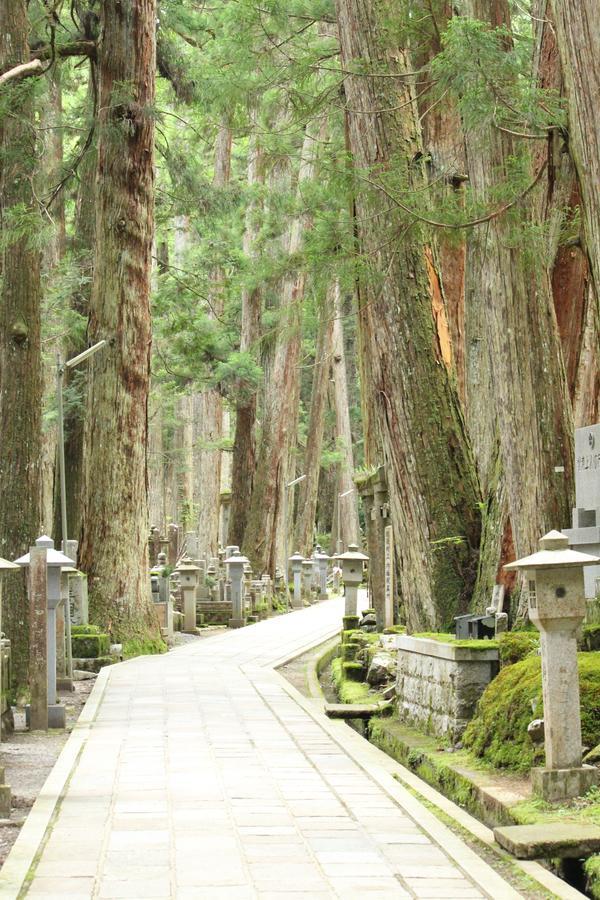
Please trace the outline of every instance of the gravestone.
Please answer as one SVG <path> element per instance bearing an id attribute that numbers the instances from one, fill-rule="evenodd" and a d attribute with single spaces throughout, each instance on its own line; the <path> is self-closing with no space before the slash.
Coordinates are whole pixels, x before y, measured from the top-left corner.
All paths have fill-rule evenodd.
<path id="1" fill-rule="evenodd" d="M 600 423 L 575 430 L 575 471 L 576 505 L 572 512 L 572 528 L 564 531 L 573 549 L 596 556 L 600 556 Z M 584 573 L 585 596 L 588 601 L 600 595 L 600 565 L 596 566 L 587 566 Z"/>

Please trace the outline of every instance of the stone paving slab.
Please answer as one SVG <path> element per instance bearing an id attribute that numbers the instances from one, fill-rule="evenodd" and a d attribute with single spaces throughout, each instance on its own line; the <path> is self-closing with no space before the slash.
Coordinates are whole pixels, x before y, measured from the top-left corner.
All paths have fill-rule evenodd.
<path id="1" fill-rule="evenodd" d="M 335 734 L 319 721 L 272 669 L 274 662 L 297 654 L 335 634 L 342 616 L 342 601 L 328 602 L 184 647 L 163 656 L 141 658 L 106 670 L 104 692 L 99 687 L 78 737 L 79 757 L 69 762 L 71 773 L 24 896 L 51 898 L 166 900 L 337 898 L 491 898 L 507 900 L 521 896 L 481 859 L 473 866 L 474 852 L 440 823 L 438 841 L 434 816 L 408 793 L 402 802 L 385 790 L 345 748 Z M 0 898 L 17 897 L 19 885 L 0 874 Z M 25 859 L 27 847 L 17 841 L 13 852 Z"/>

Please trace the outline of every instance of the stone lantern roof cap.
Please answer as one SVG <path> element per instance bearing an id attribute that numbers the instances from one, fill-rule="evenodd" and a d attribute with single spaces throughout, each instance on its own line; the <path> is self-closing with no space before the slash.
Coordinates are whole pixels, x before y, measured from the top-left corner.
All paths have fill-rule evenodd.
<path id="1" fill-rule="evenodd" d="M 196 566 L 193 562 L 190 557 L 187 556 L 183 558 L 178 566 L 176 571 L 180 573 L 183 572 L 196 572 L 200 571 L 200 567 Z"/>
<path id="2" fill-rule="evenodd" d="M 569 547 L 568 537 L 557 530 L 552 530 L 540 540 L 541 550 L 531 555 L 504 566 L 504 570 L 539 569 L 546 569 L 554 567 L 570 567 L 600 564 L 600 558 L 598 557 L 572 550 Z"/>
<path id="3" fill-rule="evenodd" d="M 305 559 L 304 558 L 297 550 L 289 559 L 290 562 L 301 562 Z"/>
<path id="4" fill-rule="evenodd" d="M 340 560 L 368 561 L 370 557 L 360 551 L 358 545 L 354 544 L 350 544 L 348 550 L 344 553 L 338 554 L 332 558 Z"/>
<path id="5" fill-rule="evenodd" d="M 325 552 L 320 548 L 317 548 L 315 554 L 314 553 L 314 558 L 318 560 L 328 560 L 332 558 Z"/>
<path id="6" fill-rule="evenodd" d="M 242 555 L 239 550 L 234 550 L 231 555 L 231 556 L 224 560 L 225 564 L 237 563 L 241 563 L 245 565 L 250 563 L 248 558 Z"/>
<path id="7" fill-rule="evenodd" d="M 14 570 L 20 568 L 17 564 L 4 559 L 0 557 L 0 570 Z"/>
<path id="8" fill-rule="evenodd" d="M 57 567 L 76 566 L 75 561 L 64 554 L 60 551 L 54 549 L 54 541 L 46 535 L 43 535 L 35 541 L 35 546 L 47 549 L 47 567 Z M 16 565 L 25 567 L 30 565 L 30 554 L 28 553 L 15 560 Z"/>

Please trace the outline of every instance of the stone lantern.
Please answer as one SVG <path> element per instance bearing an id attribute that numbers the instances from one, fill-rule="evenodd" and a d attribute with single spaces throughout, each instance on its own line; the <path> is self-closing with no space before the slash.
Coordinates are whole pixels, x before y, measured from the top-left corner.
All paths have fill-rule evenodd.
<path id="1" fill-rule="evenodd" d="M 292 608 L 302 608 L 301 583 L 302 564 L 304 559 L 300 553 L 297 550 L 288 560 L 293 575 L 294 583 L 294 588 L 292 602 Z"/>
<path id="2" fill-rule="evenodd" d="M 184 624 L 184 631 L 187 633 L 196 633 L 197 626 L 196 613 L 196 590 L 200 568 L 193 563 L 189 557 L 184 557 L 177 569 L 183 600 Z"/>
<path id="3" fill-rule="evenodd" d="M 350 544 L 347 552 L 338 555 L 334 558 L 340 561 L 342 568 L 342 576 L 345 587 L 345 616 L 355 616 L 357 611 L 358 589 L 363 579 L 363 573 L 364 563 L 368 561 L 369 557 L 360 551 L 357 544 Z"/>
<path id="4" fill-rule="evenodd" d="M 578 669 L 577 664 L 577 630 L 584 618 L 586 610 L 583 566 L 598 564 L 598 558 L 569 549 L 567 536 L 557 531 L 551 531 L 541 539 L 539 552 L 507 565 L 505 570 L 523 570 L 527 585 L 529 618 L 540 632 L 541 645 L 546 767 L 531 770 L 534 791 L 548 801 L 560 800 L 584 794 L 600 777 L 600 771 L 593 767 L 582 766 L 582 749 Z"/>
<path id="5" fill-rule="evenodd" d="M 313 598 L 313 582 L 316 565 L 314 560 L 308 558 L 303 560 L 301 564 L 302 584 L 302 597 L 303 601 L 312 602 Z"/>
<path id="6" fill-rule="evenodd" d="M 62 600 L 61 583 L 61 569 L 75 566 L 75 561 L 54 548 L 54 542 L 50 537 L 43 535 L 36 540 L 35 545 L 47 551 L 47 670 L 48 710 L 48 726 L 52 728 L 64 728 L 66 724 L 65 707 L 58 704 L 57 690 L 56 627 L 56 609 Z M 30 552 L 15 560 L 16 564 L 25 568 L 30 566 Z"/>
<path id="7" fill-rule="evenodd" d="M 323 551 L 321 547 L 318 544 L 315 549 L 314 558 L 317 564 L 318 576 L 319 598 L 322 600 L 326 600 L 328 596 L 327 591 L 327 578 L 330 559 L 329 555 Z"/>
<path id="8" fill-rule="evenodd" d="M 231 586 L 232 617 L 229 621 L 229 627 L 234 628 L 243 627 L 245 624 L 244 609 L 244 592 L 243 583 L 245 566 L 249 564 L 249 560 L 240 553 L 239 549 L 235 548 L 230 556 L 225 559 L 225 563 L 228 569 Z"/>

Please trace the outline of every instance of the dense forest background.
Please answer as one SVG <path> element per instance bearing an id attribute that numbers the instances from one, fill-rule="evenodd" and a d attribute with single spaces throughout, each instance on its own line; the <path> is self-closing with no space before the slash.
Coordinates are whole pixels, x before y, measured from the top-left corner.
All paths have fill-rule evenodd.
<path id="1" fill-rule="evenodd" d="M 66 445 L 69 537 L 79 539 L 79 565 L 89 574 L 92 616 L 118 636 L 153 630 L 146 557 L 149 526 L 176 522 L 199 535 L 200 556 L 214 557 L 220 541 L 241 546 L 258 574 L 284 565 L 284 485 L 306 473 L 289 506 L 290 551 L 310 552 L 316 539 L 330 548 L 359 538 L 359 509 L 352 483 L 384 464 L 388 480 L 401 614 L 411 627 L 441 627 L 466 608 L 484 608 L 507 560 L 532 552 L 541 533 L 569 524 L 573 497 L 573 428 L 599 419 L 600 129 L 595 103 L 600 89 L 600 13 L 595 0 L 401 0 L 225 0 L 208 5 L 190 0 L 0 0 L 0 243 L 2 268 L 0 346 L 0 555 L 13 560 L 44 530 L 58 542 L 56 364 L 100 340 L 108 342 L 89 362 L 66 372 Z M 27 629 L 22 581 L 13 577 L 5 594 L 4 624 L 14 643 L 17 670 L 26 663 Z M 220 533 L 222 505 L 230 507 L 227 535 Z"/>

